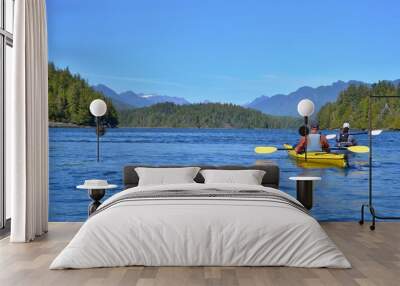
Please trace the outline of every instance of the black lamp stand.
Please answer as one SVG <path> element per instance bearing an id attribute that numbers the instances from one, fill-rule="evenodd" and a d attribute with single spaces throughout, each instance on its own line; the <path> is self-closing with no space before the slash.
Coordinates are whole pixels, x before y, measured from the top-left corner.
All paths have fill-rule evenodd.
<path id="1" fill-rule="evenodd" d="M 308 138 L 307 137 L 308 135 L 307 132 L 308 134 L 307 130 L 309 130 L 308 125 L 308 116 L 305 116 L 304 118 L 305 134 L 305 161 L 307 161 L 307 147 L 308 143 L 307 142 Z"/>
<path id="2" fill-rule="evenodd" d="M 100 126 L 99 128 L 100 122 L 99 117 L 96 116 L 96 127 L 97 143 L 97 162 L 99 162 L 100 158 L 99 159 L 100 155 L 100 137 L 99 139 L 100 135 Z"/>
<path id="3" fill-rule="evenodd" d="M 368 125 L 369 147 L 369 180 L 368 191 L 369 189 L 368 196 L 368 204 L 362 204 L 361 209 L 361 219 L 359 222 L 361 225 L 364 224 L 364 212 L 365 208 L 368 208 L 372 217 L 372 223 L 370 226 L 370 230 L 375 230 L 376 219 L 387 220 L 400 220 L 400 217 L 396 216 L 383 216 L 377 214 L 373 205 L 373 169 L 372 162 L 373 164 L 372 149 L 373 145 L 372 138 L 372 99 L 377 98 L 396 98 L 400 99 L 400 96 L 374 96 L 370 95 L 368 105 L 368 121 L 369 127 Z"/>

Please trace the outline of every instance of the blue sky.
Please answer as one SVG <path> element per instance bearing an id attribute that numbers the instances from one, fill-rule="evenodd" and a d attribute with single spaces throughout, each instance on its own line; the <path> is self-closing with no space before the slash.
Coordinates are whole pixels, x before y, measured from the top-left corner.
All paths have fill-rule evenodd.
<path id="1" fill-rule="evenodd" d="M 79 73 L 92 84 L 103 83 L 119 92 L 127 90 L 184 97 L 193 102 L 207 100 L 223 102 L 246 103 L 261 95 L 271 95 L 290 92 L 304 85 L 315 86 L 329 84 L 337 80 L 361 80 L 371 82 L 383 79 L 400 79 L 400 1 L 353 0 L 301 1 L 247 1 L 143 0 L 47 0 L 49 43 L 49 59 L 60 67 L 69 67 L 71 71 Z"/>

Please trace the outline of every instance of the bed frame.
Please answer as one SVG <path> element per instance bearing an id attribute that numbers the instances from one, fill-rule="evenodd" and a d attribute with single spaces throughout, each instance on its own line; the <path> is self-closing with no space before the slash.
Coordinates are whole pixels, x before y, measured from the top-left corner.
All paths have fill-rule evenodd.
<path id="1" fill-rule="evenodd" d="M 253 169 L 258 170 L 262 170 L 267 171 L 262 180 L 262 186 L 270 187 L 278 189 L 279 187 L 280 174 L 279 167 L 271 162 L 267 164 L 248 166 L 231 165 L 221 166 L 209 166 L 203 165 L 197 166 L 203 169 L 207 169 L 230 170 L 248 170 Z M 135 187 L 138 185 L 139 179 L 138 175 L 135 170 L 136 167 L 150 167 L 154 168 L 181 167 L 185 166 L 159 166 L 133 165 L 129 165 L 125 166 L 123 171 L 124 173 L 123 177 L 124 189 Z M 204 179 L 202 175 L 198 173 L 194 180 L 198 183 L 204 183 Z"/>

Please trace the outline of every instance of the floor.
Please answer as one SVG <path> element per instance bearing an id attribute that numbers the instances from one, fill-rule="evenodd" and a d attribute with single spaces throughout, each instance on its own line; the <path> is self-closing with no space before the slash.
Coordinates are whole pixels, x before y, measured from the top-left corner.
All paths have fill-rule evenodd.
<path id="1" fill-rule="evenodd" d="M 351 270 L 329 269 L 311 269 L 280 267 L 132 267 L 101 269 L 77 270 L 48 270 L 49 264 L 79 229 L 81 223 L 50 223 L 48 234 L 32 243 L 26 244 L 10 244 L 7 238 L 0 240 L 0 285 L 5 286 L 27 285 L 31 286 L 40 285 L 66 285 L 70 286 L 79 285 L 133 285 L 142 286 L 165 285 L 169 286 L 190 285 L 254 285 L 258 286 L 265 285 L 368 285 L 400 285 L 400 223 L 389 222 L 378 223 L 377 228 L 374 232 L 369 230 L 368 225 L 360 226 L 356 223 L 335 223 L 322 223 L 323 227 L 351 262 L 353 266 Z"/>

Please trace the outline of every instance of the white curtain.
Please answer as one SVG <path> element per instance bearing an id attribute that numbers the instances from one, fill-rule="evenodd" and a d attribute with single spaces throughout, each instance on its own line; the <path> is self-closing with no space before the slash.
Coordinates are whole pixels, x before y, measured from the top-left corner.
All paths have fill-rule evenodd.
<path id="1" fill-rule="evenodd" d="M 47 34 L 46 11 L 45 0 L 16 0 L 15 4 L 14 35 L 14 49 L 13 92 L 6 99 L 7 110 L 6 115 L 6 185 L 11 191 L 11 231 L 10 242 L 26 242 L 30 241 L 46 232 L 48 228 L 48 75 Z"/>

